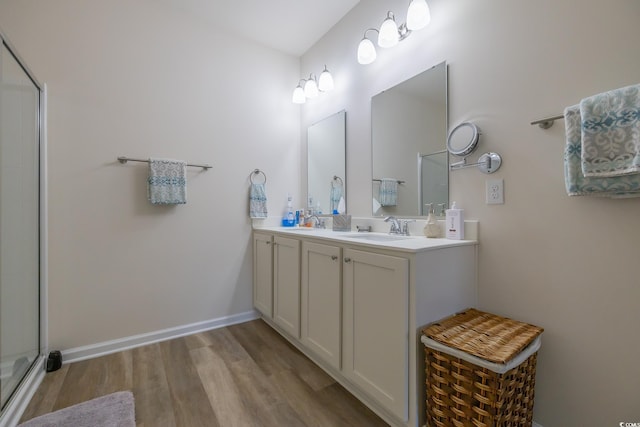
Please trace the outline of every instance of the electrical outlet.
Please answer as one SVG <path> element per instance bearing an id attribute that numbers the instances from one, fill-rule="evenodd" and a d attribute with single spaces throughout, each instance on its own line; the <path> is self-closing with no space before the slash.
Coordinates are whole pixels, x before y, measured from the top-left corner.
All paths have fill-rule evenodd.
<path id="1" fill-rule="evenodd" d="M 502 179 L 493 179 L 491 180 L 486 180 L 486 204 L 504 204 L 504 183 Z"/>

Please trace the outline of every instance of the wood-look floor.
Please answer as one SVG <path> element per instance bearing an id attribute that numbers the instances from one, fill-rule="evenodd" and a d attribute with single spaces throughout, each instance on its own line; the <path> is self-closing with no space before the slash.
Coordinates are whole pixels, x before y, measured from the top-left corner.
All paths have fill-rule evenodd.
<path id="1" fill-rule="evenodd" d="M 43 414 L 117 391 L 132 390 L 135 400 L 137 427 L 229 427 L 271 426 L 275 427 L 388 426 L 383 421 L 260 319 L 241 324 L 150 345 L 89 360 L 64 365 L 60 370 L 48 373 L 24 413 L 21 422 Z"/>

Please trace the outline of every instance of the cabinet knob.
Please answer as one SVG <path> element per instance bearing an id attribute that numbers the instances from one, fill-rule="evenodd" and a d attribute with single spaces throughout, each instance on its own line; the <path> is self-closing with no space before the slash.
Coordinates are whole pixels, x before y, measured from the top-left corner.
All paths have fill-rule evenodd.
<path id="1" fill-rule="evenodd" d="M 345 257 L 344 260 L 345 263 L 349 263 L 351 262 L 351 258 Z"/>
<path id="2" fill-rule="evenodd" d="M 331 259 L 335 261 L 336 259 L 337 261 L 338 257 L 334 255 L 330 257 L 332 258 Z"/>
<path id="3" fill-rule="evenodd" d="M 271 241 L 266 241 L 266 244 L 269 245 L 271 244 Z"/>

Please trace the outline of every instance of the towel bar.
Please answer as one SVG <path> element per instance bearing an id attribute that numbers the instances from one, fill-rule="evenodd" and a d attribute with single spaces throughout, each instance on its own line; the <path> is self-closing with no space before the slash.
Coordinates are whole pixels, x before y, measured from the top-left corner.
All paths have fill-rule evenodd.
<path id="1" fill-rule="evenodd" d="M 397 183 L 399 184 L 403 184 L 407 181 L 401 180 L 397 180 Z M 383 180 L 381 179 L 374 179 L 376 178 L 372 179 L 372 181 L 380 182 Z"/>
<path id="2" fill-rule="evenodd" d="M 116 159 L 121 163 L 124 164 L 128 162 L 128 161 L 149 163 L 149 159 L 143 159 L 129 158 L 124 156 L 120 156 Z M 207 164 L 191 164 L 187 163 L 187 166 L 198 167 L 202 168 L 206 170 L 212 168 L 212 166 Z"/>
<path id="3" fill-rule="evenodd" d="M 541 119 L 536 120 L 530 123 L 531 125 L 535 125 L 537 124 L 540 128 L 545 129 L 547 129 L 551 127 L 555 121 L 556 120 L 564 119 L 564 115 L 558 115 L 554 116 Z"/>

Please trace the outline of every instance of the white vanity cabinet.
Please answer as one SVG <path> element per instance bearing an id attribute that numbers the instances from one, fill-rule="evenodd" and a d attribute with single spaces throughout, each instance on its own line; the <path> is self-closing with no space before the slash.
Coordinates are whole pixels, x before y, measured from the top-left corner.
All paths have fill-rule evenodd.
<path id="1" fill-rule="evenodd" d="M 301 340 L 303 344 L 332 367 L 338 370 L 341 368 L 342 308 L 342 250 L 339 246 L 302 241 L 301 312 Z"/>
<path id="2" fill-rule="evenodd" d="M 344 297 L 343 304 L 344 320 L 343 324 L 344 338 L 344 373 L 347 377 L 400 419 L 407 420 L 408 414 L 408 330 L 408 313 L 409 259 L 352 249 L 344 249 Z"/>
<path id="3" fill-rule="evenodd" d="M 253 238 L 253 254 L 254 258 L 253 265 L 253 299 L 254 307 L 265 316 L 269 318 L 273 318 L 273 236 L 269 234 L 254 233 Z"/>
<path id="4" fill-rule="evenodd" d="M 325 230 L 305 231 L 284 230 L 275 227 L 254 231 L 254 306 L 264 315 L 263 319 L 327 372 L 355 396 L 392 426 L 401 427 L 422 427 L 425 421 L 425 381 L 424 348 L 420 341 L 421 328 L 427 324 L 477 304 L 476 285 L 476 242 L 421 238 L 390 240 L 386 235 L 375 241 L 358 234 L 346 235 Z M 267 242 L 272 238 L 273 317 L 268 316 L 269 251 Z"/>
<path id="5" fill-rule="evenodd" d="M 277 325 L 296 339 L 300 339 L 300 240 L 296 239 L 288 238 L 276 235 L 273 239 L 273 290 L 274 300 L 273 319 Z"/>

